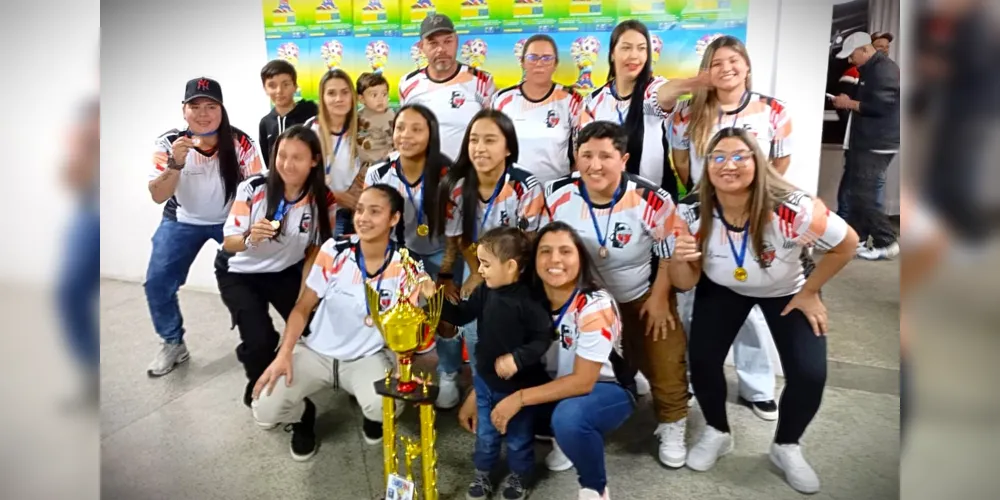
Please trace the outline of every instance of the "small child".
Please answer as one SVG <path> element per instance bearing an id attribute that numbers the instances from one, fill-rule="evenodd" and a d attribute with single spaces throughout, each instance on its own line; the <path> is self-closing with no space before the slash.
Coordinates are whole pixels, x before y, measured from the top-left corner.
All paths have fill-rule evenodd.
<path id="1" fill-rule="evenodd" d="M 502 488 L 502 498 L 509 500 L 525 499 L 534 470 L 534 412 L 531 407 L 524 407 L 508 423 L 504 437 L 491 422 L 492 409 L 504 398 L 517 394 L 522 389 L 543 384 L 548 380 L 542 360 L 553 341 L 551 317 L 539 301 L 533 299 L 528 286 L 523 283 L 531 253 L 531 243 L 526 234 L 518 228 L 500 227 L 490 230 L 481 236 L 477 249 L 480 264 L 479 271 L 484 280 L 465 301 L 455 305 L 445 300 L 441 319 L 455 325 L 462 325 L 478 320 L 479 336 L 475 351 L 476 374 L 474 380 L 478 417 L 477 437 L 473 459 L 476 470 L 466 498 L 472 500 L 490 498 L 493 491 L 490 474 L 500 454 L 502 440 L 506 440 L 508 465 L 511 473 Z"/>
<path id="2" fill-rule="evenodd" d="M 389 84 L 383 75 L 378 73 L 363 73 L 357 80 L 357 92 L 364 106 L 358 115 L 358 152 L 363 168 L 382 161 L 386 160 L 393 147 L 393 123 L 395 114 L 388 106 Z"/>
<path id="3" fill-rule="evenodd" d="M 308 100 L 301 100 L 296 103 L 294 98 L 298 88 L 296 68 L 290 63 L 283 60 L 273 60 L 264 65 L 261 71 L 261 79 L 264 89 L 271 101 L 273 108 L 270 113 L 260 120 L 258 141 L 265 164 L 270 168 L 273 143 L 282 132 L 294 125 L 303 124 L 309 119 L 317 115 L 318 109 L 316 103 Z"/>

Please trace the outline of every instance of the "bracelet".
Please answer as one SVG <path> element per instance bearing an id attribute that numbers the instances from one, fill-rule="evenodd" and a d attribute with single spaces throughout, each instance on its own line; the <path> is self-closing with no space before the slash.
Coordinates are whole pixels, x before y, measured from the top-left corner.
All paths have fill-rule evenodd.
<path id="1" fill-rule="evenodd" d="M 247 249 L 254 249 L 257 245 L 251 241 L 250 236 L 251 235 L 247 234 L 244 239 L 244 244 Z"/>

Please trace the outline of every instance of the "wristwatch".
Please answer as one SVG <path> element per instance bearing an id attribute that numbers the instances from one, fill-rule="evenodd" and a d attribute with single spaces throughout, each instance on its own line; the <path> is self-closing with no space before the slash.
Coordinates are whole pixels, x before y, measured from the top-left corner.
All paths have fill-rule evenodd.
<path id="1" fill-rule="evenodd" d="M 169 169 L 181 171 L 184 167 L 184 164 L 177 164 L 173 156 L 169 157 L 167 162 L 167 166 Z"/>

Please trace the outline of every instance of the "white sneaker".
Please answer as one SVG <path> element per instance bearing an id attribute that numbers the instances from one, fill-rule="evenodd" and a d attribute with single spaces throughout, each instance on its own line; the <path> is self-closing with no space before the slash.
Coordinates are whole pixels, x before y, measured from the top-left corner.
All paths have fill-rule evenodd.
<path id="1" fill-rule="evenodd" d="M 603 495 L 598 493 L 594 490 L 586 488 L 581 489 L 579 493 L 578 500 L 610 500 L 609 489 L 606 485 L 605 490 Z"/>
<path id="2" fill-rule="evenodd" d="M 558 472 L 567 470 L 573 467 L 573 463 L 571 461 L 563 452 L 556 442 L 553 439 L 553 450 L 545 457 L 545 464 L 549 470 Z"/>
<path id="3" fill-rule="evenodd" d="M 637 372 L 635 377 L 635 381 L 637 388 L 637 394 L 640 396 L 645 396 L 651 393 L 651 388 L 650 384 L 648 380 L 641 372 Z"/>
<path id="4" fill-rule="evenodd" d="M 440 379 L 438 383 L 439 387 L 439 393 L 435 402 L 437 408 L 446 410 L 454 408 L 458 405 L 460 398 L 459 388 L 457 384 L 458 372 L 449 374 L 440 374 Z"/>
<path id="5" fill-rule="evenodd" d="M 731 434 L 722 432 L 710 426 L 706 426 L 699 440 L 691 449 L 687 458 L 686 464 L 689 468 L 701 472 L 709 471 L 715 464 L 718 458 L 732 452 L 734 448 L 734 442 Z"/>
<path id="6" fill-rule="evenodd" d="M 684 466 L 687 458 L 687 450 L 685 441 L 686 429 L 686 417 L 676 422 L 659 424 L 654 433 L 660 440 L 658 457 L 661 462 L 668 467 L 679 468 Z"/>
<path id="7" fill-rule="evenodd" d="M 873 261 L 880 260 L 890 260 L 898 256 L 900 252 L 898 242 L 892 242 L 888 247 L 873 248 L 862 250 L 858 250 L 857 257 L 867 260 Z"/>
<path id="8" fill-rule="evenodd" d="M 786 480 L 792 488 L 801 493 L 810 494 L 818 492 L 820 488 L 820 481 L 814 470 L 805 459 L 802 453 L 800 444 L 785 445 L 771 444 L 769 456 L 771 461 L 784 472 Z"/>
<path id="9" fill-rule="evenodd" d="M 173 344 L 164 343 L 147 369 L 147 373 L 149 377 L 160 377 L 169 373 L 178 365 L 188 360 L 190 356 L 185 343 Z"/>

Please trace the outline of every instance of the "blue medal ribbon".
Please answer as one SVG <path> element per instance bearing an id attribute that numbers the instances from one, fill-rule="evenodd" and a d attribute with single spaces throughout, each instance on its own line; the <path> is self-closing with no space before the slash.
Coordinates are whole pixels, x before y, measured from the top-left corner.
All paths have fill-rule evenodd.
<path id="1" fill-rule="evenodd" d="M 360 244 L 355 247 L 356 258 L 362 277 L 362 286 L 366 285 L 369 279 L 369 277 L 363 253 L 360 248 Z M 381 298 L 381 285 L 385 273 L 385 269 L 389 263 L 388 259 L 392 249 L 391 241 L 387 246 L 384 258 L 383 266 L 379 273 L 379 277 L 376 284 L 376 291 Z M 372 317 L 372 314 L 368 300 L 365 300 L 366 309 L 368 317 Z"/>
<path id="2" fill-rule="evenodd" d="M 422 208 L 422 205 L 417 203 L 411 190 L 411 187 L 403 173 L 398 159 L 395 163 L 396 164 L 397 174 L 404 186 L 408 198 L 415 210 L 418 228 L 422 224 L 422 220 L 424 215 Z M 419 178 L 416 182 L 414 186 L 421 186 L 425 175 L 422 172 Z M 421 191 L 421 204 L 425 193 Z"/>
<path id="3" fill-rule="evenodd" d="M 287 202 L 284 198 L 282 198 L 275 213 L 273 220 L 280 223 L 283 219 L 294 205 L 295 204 L 291 202 Z"/>
<path id="4" fill-rule="evenodd" d="M 749 219 L 745 222 L 741 232 L 742 238 L 740 251 L 738 252 L 731 236 L 728 224 L 724 218 L 722 209 L 720 205 L 716 204 L 716 211 L 724 227 L 726 235 L 737 269 L 734 274 L 740 282 L 746 280 L 744 264 L 745 260 L 749 236 L 748 232 L 749 224 Z M 743 275 L 743 279 L 739 279 L 738 275 Z"/>
<path id="5" fill-rule="evenodd" d="M 553 323 L 556 329 L 556 333 L 559 334 L 559 326 L 562 320 L 579 292 L 579 288 L 577 286 L 574 290 L 569 298 L 562 306 L 559 310 L 558 316 L 554 323 Z"/>
<path id="6" fill-rule="evenodd" d="M 329 175 L 331 171 L 333 163 L 336 161 L 336 158 L 342 143 L 343 137 L 346 131 L 346 123 L 340 132 L 333 134 L 338 136 L 332 156 L 326 167 L 326 174 Z"/>
<path id="7" fill-rule="evenodd" d="M 483 217 L 479 225 L 474 225 L 473 243 L 478 243 L 478 234 L 483 231 L 483 230 L 497 198 L 501 191 L 505 183 L 507 172 L 506 168 L 498 180 L 493 193 L 488 201 Z"/>
<path id="8" fill-rule="evenodd" d="M 608 236 L 607 227 L 610 223 L 610 221 L 615 205 L 626 182 L 624 179 L 620 181 L 611 200 L 608 221 L 606 225 L 604 234 L 602 235 L 594 209 L 593 204 L 586 189 L 586 184 L 580 179 L 580 193 L 586 204 L 591 217 L 600 247 L 604 248 L 606 244 Z"/>

